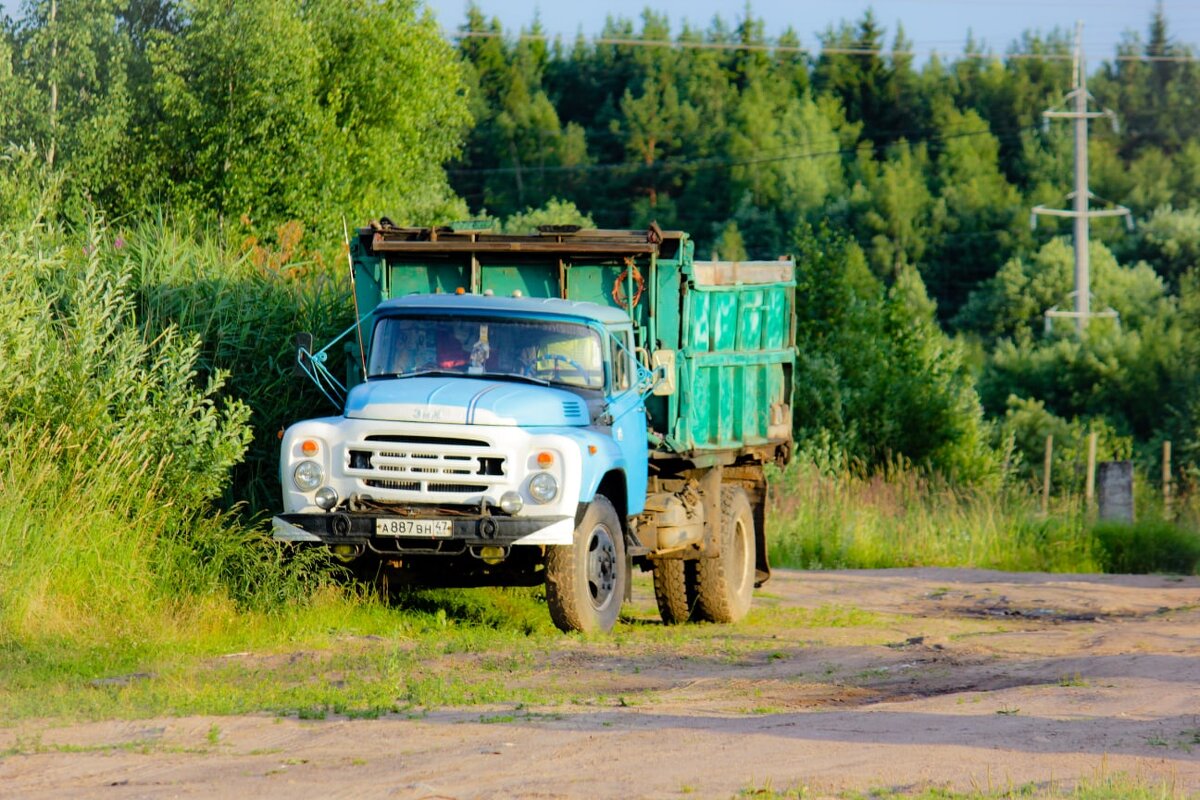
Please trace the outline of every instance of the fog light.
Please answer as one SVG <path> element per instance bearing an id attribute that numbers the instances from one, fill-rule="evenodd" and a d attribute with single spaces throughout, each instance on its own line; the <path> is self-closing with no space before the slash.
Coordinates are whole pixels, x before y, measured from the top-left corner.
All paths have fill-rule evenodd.
<path id="1" fill-rule="evenodd" d="M 534 500 L 539 503 L 547 503 L 554 499 L 557 494 L 558 488 L 556 479 L 550 473 L 538 473 L 531 478 L 529 484 L 529 493 Z"/>
<path id="2" fill-rule="evenodd" d="M 506 554 L 504 547 L 494 546 L 486 546 L 479 549 L 479 557 L 486 563 L 490 565 L 500 564 L 504 559 Z"/>
<path id="3" fill-rule="evenodd" d="M 296 467 L 293 474 L 295 484 L 301 491 L 308 492 L 315 490 L 323 481 L 323 469 L 319 464 L 313 461 L 302 461 Z"/>
<path id="4" fill-rule="evenodd" d="M 523 501 L 520 495 L 516 492 L 512 491 L 508 491 L 501 496 L 499 504 L 500 508 L 507 514 L 516 514 L 523 508 Z"/>
<path id="5" fill-rule="evenodd" d="M 324 510 L 330 510 L 336 505 L 339 498 L 337 492 L 331 487 L 326 486 L 318 490 L 315 496 L 315 501 L 318 507 Z"/>

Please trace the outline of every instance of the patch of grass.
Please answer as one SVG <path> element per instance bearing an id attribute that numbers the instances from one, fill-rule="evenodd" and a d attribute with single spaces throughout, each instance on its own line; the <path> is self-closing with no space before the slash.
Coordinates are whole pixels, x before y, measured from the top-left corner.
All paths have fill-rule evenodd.
<path id="1" fill-rule="evenodd" d="M 166 745 L 154 739 L 137 739 L 124 742 L 81 745 L 43 742 L 40 736 L 25 738 L 20 737 L 9 747 L 0 751 L 0 757 L 19 755 L 34 755 L 48 753 L 63 753 L 68 754 L 128 752 L 145 754 L 159 752 L 184 753 L 204 753 L 208 750 Z"/>
<path id="2" fill-rule="evenodd" d="M 234 714 L 264 711 L 316 720 L 331 715 L 369 718 L 419 709 L 504 702 L 557 702 L 563 695 L 554 687 L 534 689 L 515 684 L 512 675 L 535 667 L 535 654 L 565 640 L 546 621 L 527 634 L 533 614 L 546 615 L 535 596 L 497 589 L 469 590 L 463 600 L 478 608 L 490 602 L 513 613 L 510 623 L 480 624 L 430 610 L 393 608 L 332 588 L 307 603 L 269 613 L 224 607 L 221 617 L 137 641 L 118 639 L 84 646 L 67 636 L 0 643 L 0 726 L 33 716 L 72 719 L 134 718 L 168 714 Z M 509 670 L 479 668 L 488 659 L 514 668 Z M 140 680 L 104 680 L 132 674 L 148 675 Z M 427 667 L 436 659 L 439 669 Z"/>
<path id="3" fill-rule="evenodd" d="M 1127 773 L 1101 774 L 1074 781 L 1052 781 L 1048 783 L 1025 783 L 1000 789 L 987 789 L 961 792 L 943 787 L 931 786 L 918 789 L 874 789 L 864 793 L 851 793 L 843 795 L 847 800 L 1012 800 L 1031 797 L 1062 800 L 1180 800 L 1190 795 L 1169 780 L 1154 777 L 1132 776 Z M 763 795 L 769 800 L 785 795 Z"/>
<path id="4" fill-rule="evenodd" d="M 1133 523 L 1103 522 L 1092 526 L 1091 535 L 1095 538 L 1099 555 L 1106 572 L 1132 574 L 1143 574 L 1160 572 L 1193 575 L 1200 566 L 1200 534 L 1169 522 L 1158 520 L 1145 520 Z"/>
<path id="5" fill-rule="evenodd" d="M 773 506 L 768 523 L 772 560 L 779 565 L 800 568 L 880 568 L 926 566 L 967 566 L 1019 571 L 1096 572 L 1102 567 L 1079 513 L 1066 504 L 1049 518 L 1042 518 L 1032 497 L 986 488 L 963 488 L 923 476 L 915 470 L 899 468 L 867 478 L 847 473 L 830 478 L 810 466 L 795 462 L 785 470 L 773 473 Z"/>
<path id="6" fill-rule="evenodd" d="M 760 786 L 752 786 L 741 789 L 737 794 L 736 798 L 750 798 L 754 800 L 800 800 L 809 796 L 809 788 L 802 786 L 796 786 L 776 791 L 769 780 Z"/>

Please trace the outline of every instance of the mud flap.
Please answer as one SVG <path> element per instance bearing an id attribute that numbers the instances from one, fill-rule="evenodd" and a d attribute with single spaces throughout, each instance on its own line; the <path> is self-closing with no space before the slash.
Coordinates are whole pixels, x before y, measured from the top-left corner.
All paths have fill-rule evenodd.
<path id="1" fill-rule="evenodd" d="M 759 498 L 753 509 L 755 525 L 755 543 L 756 561 L 755 588 L 759 588 L 769 579 L 771 574 L 768 555 L 766 529 L 767 510 L 769 506 L 770 483 L 764 481 L 758 494 Z"/>
<path id="2" fill-rule="evenodd" d="M 633 557 L 629 552 L 628 548 L 626 548 L 625 555 L 625 570 L 626 577 L 623 601 L 627 603 L 632 601 L 633 567 Z"/>

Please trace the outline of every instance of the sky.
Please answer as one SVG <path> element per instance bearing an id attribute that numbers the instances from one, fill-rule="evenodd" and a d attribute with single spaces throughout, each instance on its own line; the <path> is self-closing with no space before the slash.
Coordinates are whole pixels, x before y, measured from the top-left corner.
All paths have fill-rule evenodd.
<path id="1" fill-rule="evenodd" d="M 925 55 L 934 50 L 948 56 L 961 52 L 969 30 L 990 49 L 1002 54 L 1025 30 L 1073 30 L 1077 21 L 1083 21 L 1085 53 L 1090 62 L 1112 56 L 1123 33 L 1133 29 L 1144 38 L 1157 0 L 872 0 L 754 0 L 751 4 L 753 15 L 765 21 L 768 37 L 775 37 L 791 25 L 800 36 L 802 46 L 819 45 L 817 34 L 843 20 L 857 21 L 869 6 L 886 30 L 889 47 L 898 22 L 902 23 L 915 52 Z M 684 20 L 703 29 L 717 14 L 731 24 L 744 15 L 744 0 L 594 0 L 590 2 L 507 0 L 475 0 L 487 17 L 499 17 L 506 31 L 517 32 L 538 14 L 546 31 L 571 39 L 581 30 L 587 37 L 599 33 L 608 15 L 637 19 L 645 6 L 666 14 L 676 32 Z M 1165 0 L 1164 6 L 1172 39 L 1182 44 L 1200 45 L 1200 0 Z M 462 23 L 469 0 L 425 0 L 445 29 L 452 30 Z"/>
<path id="2" fill-rule="evenodd" d="M 1090 63 L 1112 56 L 1124 32 L 1133 30 L 1144 36 L 1157 0 L 870 0 L 752 0 L 752 13 L 765 21 L 768 38 L 777 36 L 790 25 L 800 34 L 802 46 L 818 46 L 818 33 L 843 20 L 858 20 L 869 6 L 885 29 L 889 46 L 898 21 L 902 23 L 915 52 L 922 56 L 934 51 L 950 57 L 961 51 L 969 30 L 989 48 L 1000 54 L 1027 29 L 1048 32 L 1056 28 L 1073 31 L 1076 21 L 1083 21 L 1085 52 Z M 676 32 L 684 20 L 703 29 L 717 15 L 734 24 L 745 12 L 745 0 L 521 0 L 475 0 L 488 17 L 499 17 L 506 31 L 517 32 L 539 15 L 547 32 L 571 40 L 580 30 L 586 37 L 598 34 L 608 15 L 637 19 L 645 6 L 666 14 Z M 1162 0 L 1173 41 L 1200 49 L 1200 0 Z M 423 0 L 447 31 L 452 31 L 463 21 L 469 0 Z M 21 0 L 0 0 L 0 11 L 15 16 Z"/>

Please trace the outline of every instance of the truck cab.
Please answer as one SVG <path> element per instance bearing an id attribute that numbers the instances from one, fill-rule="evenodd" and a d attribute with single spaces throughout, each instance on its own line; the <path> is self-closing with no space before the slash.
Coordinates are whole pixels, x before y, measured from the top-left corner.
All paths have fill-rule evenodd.
<path id="1" fill-rule="evenodd" d="M 358 280 L 357 298 L 372 310 L 360 323 L 361 350 L 349 362 L 361 367 L 338 415 L 297 422 L 285 431 L 281 445 L 282 512 L 272 522 L 279 541 L 328 548 L 364 578 L 388 586 L 544 585 L 551 617 L 562 630 L 607 631 L 616 621 L 635 566 L 653 571 L 660 610 L 668 623 L 700 618 L 735 622 L 749 607 L 751 589 L 768 575 L 762 520 L 767 497 L 761 464 L 790 454 L 789 316 L 771 326 L 763 317 L 773 307 L 790 316 L 790 265 L 741 266 L 736 291 L 722 283 L 716 267 L 695 269 L 686 236 L 665 251 L 662 232 L 600 232 L 523 237 L 380 226 L 362 230 L 351 250 Z"/>

